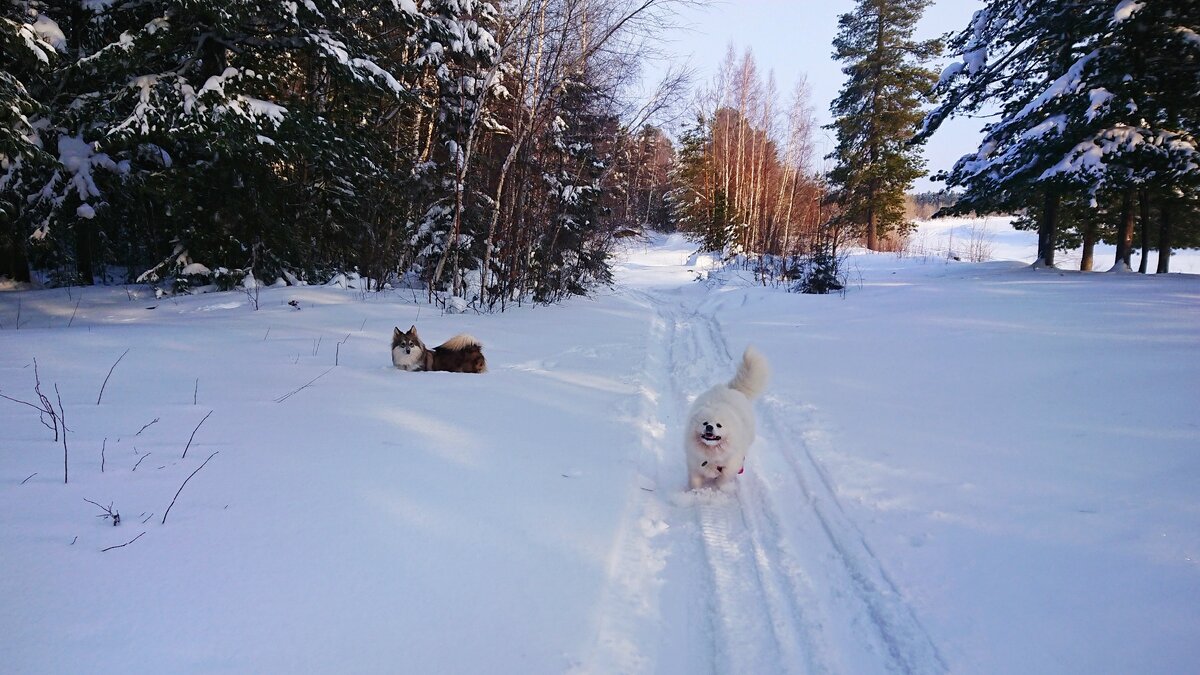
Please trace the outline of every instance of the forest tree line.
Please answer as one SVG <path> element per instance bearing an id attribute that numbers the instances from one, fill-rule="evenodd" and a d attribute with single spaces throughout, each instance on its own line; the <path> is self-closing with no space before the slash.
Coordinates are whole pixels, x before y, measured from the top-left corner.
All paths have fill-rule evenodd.
<path id="1" fill-rule="evenodd" d="M 1097 241 L 1115 242 L 1126 266 L 1134 243 L 1159 249 L 1159 271 L 1168 271 L 1171 247 L 1200 245 L 1200 163 L 1195 146 L 1200 114 L 1200 3 L 991 0 L 963 30 L 936 41 L 912 37 L 929 0 L 861 0 L 840 19 L 833 52 L 846 77 L 825 130 L 815 126 L 811 97 L 803 80 L 783 97 L 772 75 L 760 73 L 751 50 L 728 50 L 716 76 L 693 93 L 685 73 L 668 70 L 653 93 L 637 90 L 658 38 L 693 0 L 311 0 L 112 0 L 101 2 L 6 1 L 0 19 L 0 276 L 62 284 L 139 281 L 180 288 L 247 283 L 320 283 L 340 272 L 356 272 L 379 288 L 404 285 L 494 311 L 514 302 L 553 302 L 610 280 L 609 257 L 617 238 L 652 228 L 690 231 L 708 248 L 773 259 L 833 260 L 847 242 L 883 249 L 912 227 L 905 196 L 926 171 L 920 145 L 952 115 L 994 115 L 978 148 L 939 176 L 948 188 L 936 199 L 916 198 L 941 213 L 1019 214 L 1019 225 L 1038 228 L 1040 264 L 1052 264 L 1055 249 L 1083 245 L 1086 254 Z M 832 151 L 820 157 L 817 137 L 831 139 Z M 683 118 L 668 134 L 657 122 Z M 945 56 L 952 62 L 939 73 L 932 64 Z"/>
<path id="2" fill-rule="evenodd" d="M 483 308 L 498 309 L 515 300 L 552 301 L 608 280 L 607 254 L 615 233 L 648 220 L 663 222 L 662 199 L 671 143 L 650 122 L 683 92 L 683 77 L 668 71 L 658 91 L 633 101 L 649 34 L 659 31 L 682 0 L 427 0 L 286 2 L 281 0 L 124 0 L 88 2 L 7 1 L 0 23 L 0 275 L 28 281 L 32 269 L 53 284 L 89 284 L 93 280 L 231 286 L 252 277 L 262 282 L 324 282 L 336 273 L 354 271 L 378 284 L 411 284 L 463 297 Z"/>
<path id="3" fill-rule="evenodd" d="M 969 26 L 948 39 L 949 54 L 955 59 L 941 72 L 933 93 L 940 101 L 927 117 L 918 138 L 929 136 L 951 115 L 988 115 L 978 150 L 964 156 L 940 178 L 961 194 L 949 213 L 1022 213 L 1020 225 L 1039 232 L 1038 265 L 1053 267 L 1055 250 L 1082 246 L 1082 270 L 1094 267 L 1093 249 L 1098 240 L 1117 244 L 1112 269 L 1128 270 L 1135 245 L 1142 249 L 1141 271 L 1145 273 L 1149 250 L 1158 249 L 1157 272 L 1168 272 L 1172 248 L 1200 246 L 1200 2 L 1134 2 L 1130 0 L 1074 0 L 1030 4 L 1020 0 L 992 0 L 975 13 Z"/>

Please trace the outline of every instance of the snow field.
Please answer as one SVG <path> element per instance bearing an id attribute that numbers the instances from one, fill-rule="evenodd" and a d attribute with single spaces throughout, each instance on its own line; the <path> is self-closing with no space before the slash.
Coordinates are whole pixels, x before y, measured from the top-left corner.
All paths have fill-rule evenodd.
<path id="1" fill-rule="evenodd" d="M 31 401 L 35 356 L 45 393 L 58 383 L 69 428 L 71 483 L 62 485 L 62 446 L 27 407 L 0 400 L 0 647 L 7 672 L 412 672 L 582 673 L 1189 672 L 1200 656 L 1199 499 L 1200 449 L 1200 278 L 1033 271 L 1018 262 L 947 262 L 943 256 L 852 255 L 853 280 L 845 296 L 798 296 L 752 285 L 742 273 L 720 271 L 678 236 L 625 250 L 616 287 L 555 307 L 526 308 L 495 316 L 441 315 L 405 296 L 324 287 L 262 288 L 259 312 L 242 292 L 156 300 L 143 288 L 0 292 L 0 393 Z M 744 346 L 753 343 L 772 361 L 773 379 L 756 406 L 760 433 L 734 491 L 686 493 L 680 425 L 693 396 L 730 376 Z M 396 372 L 386 355 L 391 328 L 414 323 L 431 343 L 465 331 L 481 339 L 491 372 L 483 376 Z M 86 498 L 121 510 L 122 524 L 114 528 Z M 1029 247 L 996 225 L 1017 261 Z M 161 514 L 191 473 L 165 523 Z M 211 410 L 183 459 L 187 438 Z"/>

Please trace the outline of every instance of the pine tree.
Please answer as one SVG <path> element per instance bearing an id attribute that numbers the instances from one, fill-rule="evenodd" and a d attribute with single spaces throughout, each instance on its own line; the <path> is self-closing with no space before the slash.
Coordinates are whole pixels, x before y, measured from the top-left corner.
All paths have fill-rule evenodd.
<path id="1" fill-rule="evenodd" d="M 418 62 L 430 69 L 437 86 L 435 166 L 425 170 L 431 202 L 421 225 L 424 240 L 428 241 L 429 258 L 436 261 L 430 269 L 430 290 L 440 289 L 444 269 L 449 261 L 452 269 L 451 293 L 459 297 L 465 293 L 462 270 L 474 266 L 477 259 L 483 258 L 485 198 L 483 190 L 473 189 L 469 179 L 478 144 L 486 130 L 496 124 L 486 103 L 499 84 L 501 52 L 491 33 L 498 19 L 491 3 L 475 0 L 427 0 L 424 8 L 431 18 L 421 38 L 425 50 Z"/>
<path id="2" fill-rule="evenodd" d="M 918 147 L 908 143 L 923 116 L 920 107 L 937 76 L 922 64 L 940 52 L 939 41 L 916 41 L 911 36 L 929 0 L 859 0 L 855 11 L 840 16 L 834 56 L 847 64 L 843 69 L 848 79 L 830 108 L 836 120 L 829 127 L 836 131 L 838 145 L 830 156 L 837 163 L 828 176 L 843 210 L 841 219 L 863 231 L 869 249 L 877 250 L 880 235 L 904 229 L 904 196 L 914 180 L 924 173 Z"/>
<path id="3" fill-rule="evenodd" d="M 669 197 L 673 218 L 680 230 L 698 236 L 705 251 L 721 251 L 731 242 L 732 232 L 731 225 L 727 216 L 727 200 L 723 188 L 718 185 L 714 173 L 712 129 L 711 124 L 703 114 L 698 114 L 695 120 L 683 129 L 679 138 L 679 148 L 672 174 L 672 187 Z"/>
<path id="4" fill-rule="evenodd" d="M 971 26 L 951 40 L 951 49 L 962 58 L 944 71 L 938 86 L 945 102 L 928 116 L 922 136 L 930 134 L 950 115 L 976 112 L 986 105 L 1000 107 L 999 120 L 986 126 L 979 150 L 960 159 L 945 178 L 949 185 L 966 188 L 955 211 L 1000 212 L 1031 208 L 1038 214 L 1039 265 L 1052 266 L 1063 209 L 1081 202 L 1097 207 L 1103 201 L 1122 213 L 1117 231 L 1118 269 L 1127 267 L 1137 210 L 1134 193 L 1171 201 L 1194 190 L 1200 168 L 1196 154 L 1198 77 L 1197 3 L 1146 3 L 1130 1 L 1081 0 L 1059 3 L 1027 3 L 1016 0 L 996 0 L 975 14 Z M 1085 219 L 1084 246 L 1095 234 L 1093 219 Z"/>
<path id="5" fill-rule="evenodd" d="M 1106 18 L 1095 38 L 1095 58 L 1087 64 L 1077 91 L 1065 96 L 1074 122 L 1070 135 L 1076 142 L 1041 178 L 1068 176 L 1087 186 L 1086 194 L 1093 199 L 1119 194 L 1123 215 L 1117 235 L 1116 270 L 1128 270 L 1133 246 L 1135 223 L 1140 227 L 1144 249 L 1149 247 L 1152 205 L 1160 200 L 1168 207 L 1200 186 L 1200 39 L 1195 38 L 1200 25 L 1200 3 L 1155 3 L 1123 2 L 1101 15 Z"/>
<path id="6" fill-rule="evenodd" d="M 598 0 L 541 0 L 529 3 L 496 3 L 483 0 L 112 0 L 60 3 L 43 0 L 8 0 L 1 11 L 0 138 L 0 258 L 29 257 L 33 267 L 53 283 L 89 283 L 99 276 L 149 282 L 176 289 L 243 282 L 324 280 L 339 272 L 367 274 L 381 285 L 399 278 L 467 298 L 478 288 L 481 307 L 580 293 L 608 276 L 606 256 L 616 221 L 609 211 L 625 199 L 625 212 L 651 213 L 662 189 L 616 170 L 613 158 L 635 143 L 620 118 L 629 112 L 623 97 L 639 52 L 624 50 L 670 12 L 671 0 L 612 5 Z M 11 268 L 28 271 L 31 266 L 14 259 Z"/>
<path id="7" fill-rule="evenodd" d="M 590 81 L 588 71 L 584 70 L 564 82 L 556 104 L 559 112 L 548 129 L 544 143 L 542 179 L 547 189 L 547 209 L 552 226 L 543 231 L 533 247 L 533 291 L 535 301 L 548 302 L 585 293 L 588 287 L 611 281 L 611 273 L 606 263 L 607 251 L 600 244 L 606 237 L 600 226 L 603 192 L 601 177 L 606 173 L 615 139 L 624 134 L 617 119 L 604 107 L 601 93 Z"/>
<path id="8" fill-rule="evenodd" d="M 6 276 L 17 281 L 30 281 L 27 247 L 28 230 L 23 197 L 30 185 L 40 183 L 55 164 L 54 158 L 44 151 L 41 136 L 33 120 L 44 114 L 44 108 L 29 89 L 43 82 L 59 59 L 56 47 L 64 47 L 56 24 L 27 1 L 9 4 L 0 16 L 0 59 L 6 66 L 0 70 L 0 277 Z"/>
<path id="9" fill-rule="evenodd" d="M 1077 87 L 1081 71 L 1080 58 L 1087 58 L 1087 44 L 1081 39 L 1091 33 L 1099 15 L 1091 8 L 1072 2 L 1027 7 L 1020 1 L 1002 0 L 974 14 L 971 27 L 951 40 L 951 48 L 963 58 L 943 71 L 938 87 L 945 92 L 945 101 L 928 117 L 923 134 L 928 134 L 956 107 L 973 113 L 997 97 L 1006 95 L 999 121 L 986 125 L 979 152 L 962 157 L 945 178 L 949 186 L 966 188 L 953 211 L 998 212 L 1033 206 L 1039 215 L 1038 265 L 1052 266 L 1063 194 L 1072 191 L 1068 178 L 1039 182 L 1036 178 L 1044 172 L 1048 158 L 1070 146 L 1060 92 Z M 1030 195 L 1039 195 L 1038 202 L 1030 202 Z"/>
<path id="10" fill-rule="evenodd" d="M 617 230 L 636 231 L 647 229 L 667 232 L 674 227 L 669 215 L 669 210 L 664 201 L 670 189 L 670 172 L 675 153 L 671 142 L 661 129 L 652 125 L 645 125 L 623 145 L 609 175 L 612 186 L 605 198 L 605 204 L 612 214 Z"/>
<path id="11" fill-rule="evenodd" d="M 381 10 L 374 4 L 322 1 L 299 4 L 265 0 L 156 0 L 79 6 L 65 30 L 73 52 L 83 55 L 59 73 L 48 146 L 55 148 L 64 167 L 37 194 L 50 213 L 39 232 L 73 259 L 77 281 L 88 284 L 103 262 L 126 262 L 131 266 L 156 257 L 163 260 L 141 278 L 199 274 L 209 281 L 228 268 L 227 282 L 255 268 L 268 278 L 341 262 L 339 254 L 308 245 L 316 234 L 323 242 L 337 239 L 322 231 L 329 216 L 355 214 L 364 176 L 374 174 L 382 148 L 373 149 L 365 116 L 367 96 L 408 96 L 396 75 L 379 65 L 380 56 L 366 31 L 378 25 Z M 414 28 L 421 17 L 397 9 L 388 11 L 393 22 Z M 314 219 L 296 222 L 297 211 Z"/>

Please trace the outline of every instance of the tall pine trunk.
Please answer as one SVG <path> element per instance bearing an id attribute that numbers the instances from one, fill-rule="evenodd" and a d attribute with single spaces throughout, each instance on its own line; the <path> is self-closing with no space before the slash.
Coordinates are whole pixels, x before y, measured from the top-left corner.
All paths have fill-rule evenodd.
<path id="1" fill-rule="evenodd" d="M 1056 191 L 1048 189 L 1046 193 L 1043 211 L 1039 222 L 1038 237 L 1038 261 L 1034 264 L 1053 269 L 1055 255 L 1057 222 L 1060 200 L 1060 196 Z"/>
<path id="2" fill-rule="evenodd" d="M 93 274 L 94 269 L 93 264 L 94 257 L 93 242 L 93 228 L 90 221 L 78 218 L 74 226 L 75 236 L 75 256 L 77 284 L 82 285 L 91 285 L 94 279 Z"/>
<path id="3" fill-rule="evenodd" d="M 1170 207 L 1168 203 L 1163 203 L 1160 216 L 1160 230 L 1158 240 L 1158 259 L 1156 272 L 1161 274 L 1169 272 L 1169 266 L 1171 254 L 1171 232 Z"/>
<path id="4" fill-rule="evenodd" d="M 1092 271 L 1094 264 L 1094 249 L 1097 236 L 1097 227 L 1094 217 L 1088 213 L 1084 226 L 1082 248 L 1082 256 L 1080 266 L 1080 271 Z"/>
<path id="5" fill-rule="evenodd" d="M 871 251 L 877 251 L 879 246 L 879 217 L 877 209 L 878 199 L 878 181 L 872 178 L 868 194 L 867 237 L 867 248 Z M 875 152 L 873 148 L 870 153 L 872 164 L 875 160 Z"/>
<path id="6" fill-rule="evenodd" d="M 1131 271 L 1130 265 L 1135 219 L 1133 204 L 1133 190 L 1126 190 L 1122 197 L 1121 220 L 1117 235 L 1114 270 Z"/>
<path id="7" fill-rule="evenodd" d="M 1138 272 L 1142 274 L 1147 274 L 1148 259 L 1150 247 L 1149 240 L 1150 204 L 1148 190 L 1143 189 L 1139 193 L 1140 221 L 1140 237 L 1141 257 Z"/>
<path id="8" fill-rule="evenodd" d="M 17 239 L 11 245 L 0 243 L 0 276 L 6 276 L 15 282 L 31 282 L 29 266 L 21 241 Z"/>

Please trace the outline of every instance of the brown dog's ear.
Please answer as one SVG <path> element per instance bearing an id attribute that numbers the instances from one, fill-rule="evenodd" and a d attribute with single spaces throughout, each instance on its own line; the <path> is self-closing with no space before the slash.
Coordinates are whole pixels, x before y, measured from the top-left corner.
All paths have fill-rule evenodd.
<path id="1" fill-rule="evenodd" d="M 402 333 L 398 327 L 394 327 L 394 331 L 393 336 L 394 338 L 398 337 L 403 334 Z"/>
<path id="2" fill-rule="evenodd" d="M 412 325 L 409 330 L 407 334 L 414 336 L 416 335 L 416 330 L 415 325 Z"/>

